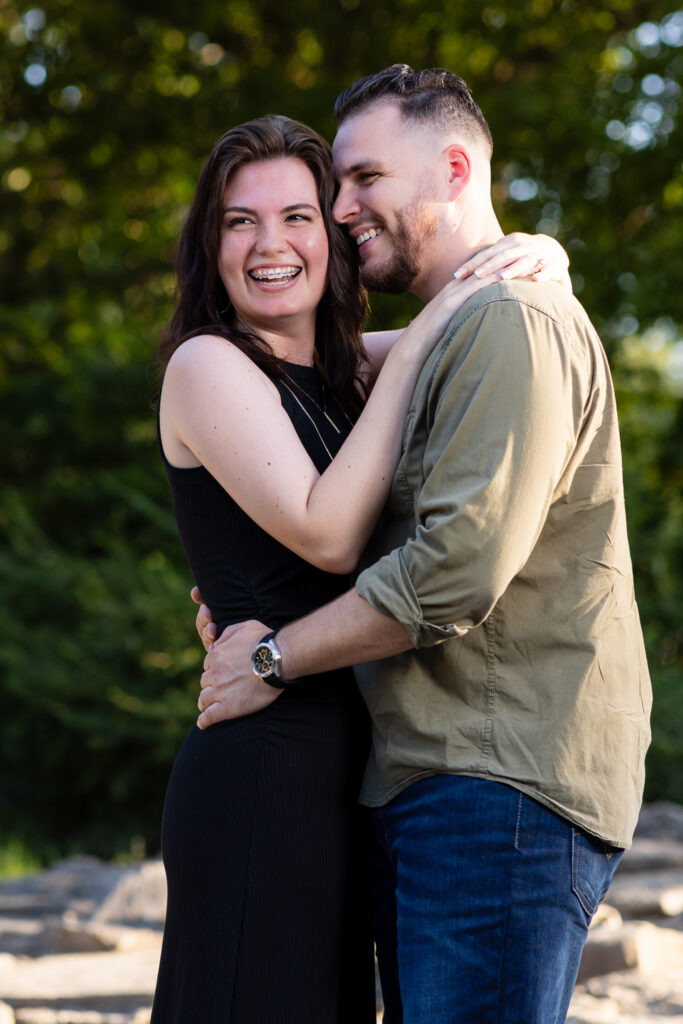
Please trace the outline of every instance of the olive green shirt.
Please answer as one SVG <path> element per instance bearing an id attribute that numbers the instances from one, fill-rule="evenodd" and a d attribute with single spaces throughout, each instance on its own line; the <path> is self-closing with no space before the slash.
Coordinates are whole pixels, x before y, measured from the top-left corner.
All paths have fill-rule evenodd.
<path id="1" fill-rule="evenodd" d="M 487 287 L 462 306 L 421 372 L 406 422 L 403 451 L 384 516 L 365 558 L 378 559 L 358 576 L 357 590 L 372 606 L 406 626 L 415 649 L 356 669 L 373 721 L 373 749 L 360 799 L 369 806 L 383 805 L 413 781 L 435 774 L 454 773 L 501 781 L 527 793 L 568 820 L 618 847 L 629 846 L 642 798 L 651 691 L 634 591 L 625 517 L 620 446 L 614 394 L 606 355 L 581 305 L 559 285 L 516 281 Z"/>

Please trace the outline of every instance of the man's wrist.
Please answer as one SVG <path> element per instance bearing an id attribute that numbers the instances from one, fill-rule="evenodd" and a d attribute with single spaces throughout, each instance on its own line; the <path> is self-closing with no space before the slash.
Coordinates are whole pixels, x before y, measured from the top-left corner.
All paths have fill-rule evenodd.
<path id="1" fill-rule="evenodd" d="M 277 630 L 274 638 L 280 653 L 280 672 L 282 677 L 287 680 L 298 678 L 290 671 L 291 665 L 291 650 L 288 650 L 287 635 L 287 625 Z"/>
<path id="2" fill-rule="evenodd" d="M 281 690 L 295 684 L 298 680 L 287 675 L 283 665 L 283 659 L 280 644 L 278 631 L 274 630 L 264 635 L 252 650 L 251 659 L 252 672 L 265 683 L 273 688 Z"/>

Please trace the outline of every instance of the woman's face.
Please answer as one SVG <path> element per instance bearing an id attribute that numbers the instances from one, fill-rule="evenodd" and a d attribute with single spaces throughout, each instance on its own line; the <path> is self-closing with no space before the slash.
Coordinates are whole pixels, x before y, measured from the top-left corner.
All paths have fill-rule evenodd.
<path id="1" fill-rule="evenodd" d="M 316 309 L 326 288 L 329 251 L 328 239 L 319 203 L 315 180 L 309 168 L 297 158 L 284 157 L 247 164 L 234 173 L 225 190 L 221 239 L 218 263 L 220 277 L 240 318 L 251 326 L 268 330 L 314 329 Z"/>

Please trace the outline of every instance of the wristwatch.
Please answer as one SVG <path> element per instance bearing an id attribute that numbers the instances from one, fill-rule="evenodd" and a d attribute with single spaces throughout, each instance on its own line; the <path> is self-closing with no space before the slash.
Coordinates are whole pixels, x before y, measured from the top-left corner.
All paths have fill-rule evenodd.
<path id="1" fill-rule="evenodd" d="M 252 652 L 251 661 L 253 672 L 271 686 L 281 689 L 290 685 L 290 681 L 284 680 L 281 676 L 282 655 L 274 638 L 277 631 L 272 631 L 261 639 Z"/>

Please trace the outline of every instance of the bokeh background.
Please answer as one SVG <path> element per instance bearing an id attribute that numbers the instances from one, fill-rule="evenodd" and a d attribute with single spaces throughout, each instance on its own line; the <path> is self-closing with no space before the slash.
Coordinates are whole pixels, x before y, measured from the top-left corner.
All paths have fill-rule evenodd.
<path id="1" fill-rule="evenodd" d="M 77 849 L 108 856 L 156 852 L 162 799 L 171 759 L 194 716 L 201 657 L 188 595 L 191 579 L 178 541 L 155 441 L 153 356 L 161 328 L 172 310 L 174 245 L 203 160 L 227 126 L 272 111 L 303 119 L 332 139 L 334 96 L 355 77 L 394 62 L 450 67 L 468 80 L 494 131 L 494 198 L 504 227 L 555 234 L 569 251 L 574 288 L 599 329 L 609 355 L 619 395 L 632 552 L 656 698 L 646 796 L 679 800 L 683 791 L 683 403 L 683 134 L 682 129 L 683 13 L 668 2 L 549 0 L 324 0 L 46 0 L 35 6 L 0 0 L 0 421 L 2 425 L 0 531 L 0 871 L 11 873 Z M 373 322 L 382 326 L 400 324 L 415 311 L 411 299 L 373 300 Z"/>

